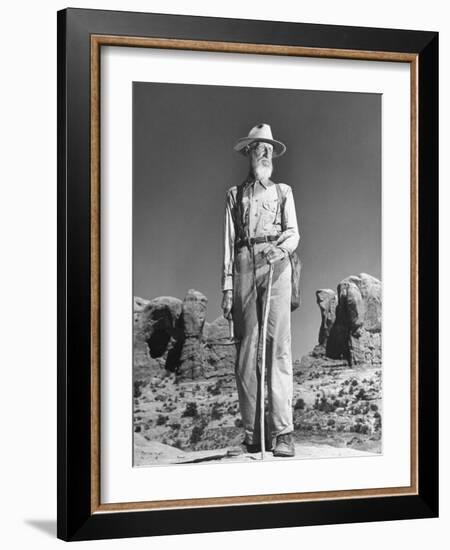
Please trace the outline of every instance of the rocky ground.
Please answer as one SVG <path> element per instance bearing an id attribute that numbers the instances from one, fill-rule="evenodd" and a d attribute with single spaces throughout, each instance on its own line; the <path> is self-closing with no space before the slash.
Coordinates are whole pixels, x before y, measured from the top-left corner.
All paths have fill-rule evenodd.
<path id="1" fill-rule="evenodd" d="M 266 452 L 264 457 L 259 453 L 247 453 L 236 456 L 230 456 L 228 448 L 199 451 L 186 451 L 154 441 L 149 441 L 135 433 L 135 467 L 153 465 L 214 463 L 263 461 L 280 461 L 304 459 L 356 457 L 373 456 L 370 452 L 354 449 L 350 447 L 337 447 L 326 444 L 312 444 L 295 442 L 295 457 L 289 458 L 274 457 L 271 452 Z"/>
<path id="2" fill-rule="evenodd" d="M 134 430 L 148 441 L 156 441 L 184 451 L 192 451 L 218 449 L 237 444 L 242 438 L 242 429 L 234 380 L 232 370 L 227 374 L 194 380 L 180 380 L 174 373 L 168 373 L 163 367 L 159 369 L 141 369 L 135 374 L 134 389 Z"/>
<path id="3" fill-rule="evenodd" d="M 315 358 L 308 356 L 295 368 L 294 381 L 294 422 L 296 439 L 317 444 L 326 443 L 340 447 L 345 446 L 377 453 L 381 453 L 382 414 L 381 407 L 382 400 L 381 389 L 381 368 L 372 366 L 350 367 L 346 362 Z"/>
<path id="4" fill-rule="evenodd" d="M 169 463 L 192 460 L 192 452 L 212 451 L 224 454 L 224 450 L 239 443 L 242 439 L 242 426 L 233 374 L 191 381 L 178 380 L 175 374 L 167 373 L 164 368 L 156 369 L 142 369 L 135 377 L 134 416 L 136 466 L 156 462 Z M 381 369 L 371 367 L 351 368 L 344 362 L 310 358 L 295 365 L 294 382 L 294 435 L 297 444 L 304 447 L 317 447 L 316 456 L 333 456 L 332 448 L 336 449 L 335 456 L 342 456 L 340 449 L 351 449 L 376 453 L 381 453 Z M 143 452 L 143 448 L 156 444 L 158 452 Z"/>
<path id="5" fill-rule="evenodd" d="M 234 376 L 235 344 L 230 338 L 230 327 L 222 316 L 211 323 L 207 323 L 207 299 L 201 292 L 190 289 L 183 300 L 166 296 L 147 300 L 136 297 L 134 305 L 134 401 L 135 465 L 184 461 L 207 460 L 222 460 L 227 449 L 240 443 L 244 439 Z M 367 274 L 347 277 L 338 284 L 337 291 L 326 289 L 317 290 L 316 297 L 321 316 L 317 345 L 310 353 L 294 363 L 294 434 L 299 456 L 343 456 L 349 452 L 381 453 L 382 414 L 381 407 L 381 282 Z"/>

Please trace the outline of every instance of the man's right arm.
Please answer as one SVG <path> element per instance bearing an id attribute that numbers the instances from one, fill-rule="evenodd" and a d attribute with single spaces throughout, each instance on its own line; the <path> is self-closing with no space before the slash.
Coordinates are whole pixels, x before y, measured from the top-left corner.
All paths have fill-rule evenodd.
<path id="1" fill-rule="evenodd" d="M 235 200 L 233 196 L 232 189 L 230 189 L 227 193 L 225 209 L 224 226 L 224 238 L 222 278 L 222 289 L 223 293 L 222 306 L 223 313 L 226 318 L 230 317 L 232 305 L 233 281 L 234 252 L 235 236 L 235 228 L 233 215 Z"/>
<path id="2" fill-rule="evenodd" d="M 224 226 L 224 238 L 222 280 L 222 290 L 224 291 L 233 289 L 233 274 L 234 256 L 235 234 L 235 230 L 233 214 L 235 200 L 231 188 L 227 193 L 225 209 Z"/>

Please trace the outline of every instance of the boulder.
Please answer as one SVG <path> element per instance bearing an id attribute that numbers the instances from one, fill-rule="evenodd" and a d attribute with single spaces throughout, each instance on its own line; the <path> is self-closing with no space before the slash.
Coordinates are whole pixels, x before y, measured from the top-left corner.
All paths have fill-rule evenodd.
<path id="1" fill-rule="evenodd" d="M 205 323 L 204 338 L 208 345 L 213 345 L 217 343 L 229 342 L 230 338 L 230 325 L 228 320 L 221 315 L 212 322 L 210 323 Z"/>
<path id="2" fill-rule="evenodd" d="M 235 341 L 230 339 L 230 326 L 228 320 L 221 316 L 205 326 L 204 336 L 206 348 L 206 359 L 207 366 L 210 370 L 209 374 L 215 373 L 220 375 L 224 375 L 234 373 L 235 360 L 237 351 Z"/>
<path id="3" fill-rule="evenodd" d="M 336 291 L 329 289 L 316 290 L 316 300 L 320 310 L 321 316 L 321 324 L 319 332 L 318 345 L 314 350 L 315 354 L 320 355 L 325 353 L 330 333 L 335 321 L 336 316 L 337 296 Z"/>
<path id="4" fill-rule="evenodd" d="M 207 298 L 201 293 L 191 288 L 186 295 L 183 301 L 175 297 L 163 296 L 148 300 L 137 297 L 134 300 L 134 359 L 135 373 L 142 368 L 160 368 L 161 363 L 167 370 L 177 373 L 181 378 L 195 378 L 203 375 L 205 364 L 205 354 L 203 338 L 207 311 Z"/>
<path id="5" fill-rule="evenodd" d="M 318 345 L 314 348 L 313 355 L 317 357 L 322 354 L 326 357 L 334 359 L 346 359 L 350 365 L 359 365 L 366 364 L 379 365 L 381 361 L 381 283 L 378 279 L 362 272 L 359 276 L 350 276 L 341 281 L 337 288 L 337 295 L 333 290 L 325 289 L 316 291 L 316 296 L 321 314 L 321 324 L 319 332 Z"/>
<path id="6" fill-rule="evenodd" d="M 143 311 L 149 302 L 149 300 L 146 300 L 139 297 L 134 297 L 134 308 L 133 315 L 134 319 L 133 342 L 134 366 L 143 366 L 148 365 L 150 359 L 148 347 L 144 337 L 142 328 L 143 326 Z"/>
<path id="7" fill-rule="evenodd" d="M 178 373 L 182 378 L 196 378 L 204 374 L 205 363 L 204 348 L 202 342 L 207 310 L 207 298 L 201 293 L 190 288 L 184 299 L 182 309 L 182 323 L 184 338 L 181 351 Z"/>
<path id="8" fill-rule="evenodd" d="M 165 366 L 169 371 L 174 371 L 178 368 L 181 348 L 184 340 L 184 334 L 181 317 L 183 302 L 177 298 L 165 296 L 149 300 L 140 313 L 140 334 L 134 336 L 146 343 L 149 356 L 152 359 L 164 357 L 165 361 Z"/>

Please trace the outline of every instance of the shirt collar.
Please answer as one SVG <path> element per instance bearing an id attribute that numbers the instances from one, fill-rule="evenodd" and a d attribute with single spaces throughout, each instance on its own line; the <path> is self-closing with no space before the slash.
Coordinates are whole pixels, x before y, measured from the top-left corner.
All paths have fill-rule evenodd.
<path id="1" fill-rule="evenodd" d="M 248 187 L 256 183 L 257 182 L 265 188 L 263 189 L 267 189 L 273 182 L 269 179 L 267 183 L 264 183 L 260 180 L 255 179 L 250 176 L 249 176 L 246 183 L 246 187 Z"/>

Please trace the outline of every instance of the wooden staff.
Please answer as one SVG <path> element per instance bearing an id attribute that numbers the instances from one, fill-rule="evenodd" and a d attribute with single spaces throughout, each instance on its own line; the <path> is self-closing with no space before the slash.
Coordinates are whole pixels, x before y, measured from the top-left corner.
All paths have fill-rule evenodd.
<path id="1" fill-rule="evenodd" d="M 267 328 L 270 306 L 272 282 L 274 266 L 271 262 L 269 270 L 268 283 L 264 313 L 262 333 L 262 340 L 263 344 L 261 362 L 260 391 L 260 424 L 261 446 L 261 459 L 264 460 L 265 456 L 265 375 L 266 353 L 266 346 Z"/>

